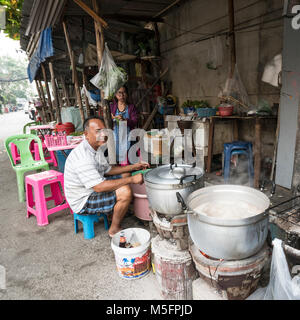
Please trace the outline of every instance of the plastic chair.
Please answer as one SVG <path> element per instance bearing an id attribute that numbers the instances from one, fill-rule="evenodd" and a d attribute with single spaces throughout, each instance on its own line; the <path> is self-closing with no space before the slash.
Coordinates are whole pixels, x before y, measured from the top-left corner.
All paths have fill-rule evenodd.
<path id="1" fill-rule="evenodd" d="M 23 128 L 23 134 L 27 134 L 27 128 L 33 125 L 38 125 L 42 124 L 38 121 L 33 121 L 35 122 L 30 122 L 26 124 L 25 125 Z M 37 131 L 35 130 L 30 130 L 30 134 L 37 135 Z"/>
<path id="2" fill-rule="evenodd" d="M 74 225 L 75 233 L 78 233 L 78 221 L 80 221 L 83 225 L 84 238 L 86 239 L 90 239 L 94 238 L 94 224 L 95 222 L 99 222 L 99 218 L 102 217 L 104 218 L 104 224 L 105 230 L 108 230 L 109 228 L 108 220 L 106 214 L 102 213 L 100 215 L 96 214 L 90 215 L 85 215 L 74 213 L 73 212 L 74 220 Z"/>
<path id="3" fill-rule="evenodd" d="M 25 180 L 26 188 L 27 212 L 27 219 L 31 215 L 35 215 L 39 226 L 43 226 L 49 224 L 48 215 L 52 214 L 59 211 L 69 208 L 69 206 L 64 196 L 63 195 L 59 185 L 61 185 L 63 191 L 64 189 L 64 179 L 63 174 L 54 170 L 51 170 L 43 172 L 26 176 Z M 50 184 L 51 196 L 46 198 L 44 188 L 44 187 Z M 56 206 L 48 210 L 47 206 L 47 202 L 53 200 Z"/>
<path id="4" fill-rule="evenodd" d="M 224 179 L 225 183 L 229 183 L 230 173 L 230 164 L 232 155 L 241 154 L 243 154 L 247 156 L 248 160 L 248 174 L 249 178 L 250 186 L 253 186 L 254 178 L 253 156 L 252 147 L 252 142 L 235 141 L 231 143 L 225 143 L 224 146 Z"/>
<path id="5" fill-rule="evenodd" d="M 21 135 L 17 135 L 9 137 L 5 141 L 5 147 L 11 163 L 13 169 L 15 170 L 17 179 L 18 191 L 19 201 L 24 203 L 25 199 L 24 176 L 25 172 L 37 170 L 49 170 L 49 164 L 45 161 L 44 156 L 42 150 L 42 145 L 41 141 L 37 136 L 29 134 L 23 134 Z M 33 140 L 38 143 L 39 149 L 41 155 L 41 160 L 37 161 L 34 160 L 32 154 L 30 150 L 30 145 Z M 12 143 L 16 145 L 20 153 L 20 158 L 21 164 L 15 164 L 12 155 L 10 146 Z"/>
<path id="6" fill-rule="evenodd" d="M 52 164 L 56 167 L 58 166 L 57 160 L 55 156 L 55 152 L 53 151 L 48 151 L 48 150 L 45 144 L 42 141 L 42 145 L 44 156 L 44 157 L 47 163 Z M 36 161 L 40 160 L 40 157 L 38 145 L 37 143 L 34 143 L 34 158 Z M 49 156 L 46 156 L 47 152 L 49 152 Z"/>

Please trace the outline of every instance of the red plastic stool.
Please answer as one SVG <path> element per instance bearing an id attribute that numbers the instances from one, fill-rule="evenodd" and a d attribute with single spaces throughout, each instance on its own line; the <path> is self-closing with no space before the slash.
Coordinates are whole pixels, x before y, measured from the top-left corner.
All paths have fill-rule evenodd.
<path id="1" fill-rule="evenodd" d="M 63 174 L 54 170 L 50 170 L 39 173 L 26 176 L 25 181 L 26 192 L 27 208 L 27 219 L 31 215 L 35 215 L 39 226 L 43 226 L 49 224 L 48 215 L 52 214 L 56 212 L 70 207 L 62 194 L 59 183 L 64 191 L 64 179 Z M 50 185 L 52 196 L 46 198 L 45 195 L 44 188 L 46 185 Z M 54 199 L 55 207 L 50 209 L 47 208 L 47 202 Z M 34 193 L 34 199 L 33 196 L 33 191 Z"/>

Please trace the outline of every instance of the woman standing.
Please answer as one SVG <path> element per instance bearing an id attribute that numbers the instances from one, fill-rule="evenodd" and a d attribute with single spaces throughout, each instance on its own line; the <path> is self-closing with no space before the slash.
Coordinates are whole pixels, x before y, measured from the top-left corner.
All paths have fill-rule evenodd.
<path id="1" fill-rule="evenodd" d="M 117 101 L 114 101 L 110 106 L 111 113 L 114 125 L 113 124 L 116 144 L 116 154 L 117 160 L 121 165 L 125 165 L 129 164 L 127 156 L 127 152 L 130 147 L 130 143 L 128 140 L 129 133 L 132 129 L 136 128 L 138 120 L 138 114 L 136 109 L 134 105 L 128 103 L 128 92 L 126 87 L 122 85 L 122 87 L 118 89 L 115 95 Z M 124 121 L 128 122 L 127 123 L 127 137 L 125 130 L 119 130 Z M 126 154 L 126 158 L 122 155 Z"/>

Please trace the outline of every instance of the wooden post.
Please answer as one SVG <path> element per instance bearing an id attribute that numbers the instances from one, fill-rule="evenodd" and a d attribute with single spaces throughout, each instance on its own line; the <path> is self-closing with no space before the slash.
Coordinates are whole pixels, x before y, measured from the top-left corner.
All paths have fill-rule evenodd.
<path id="1" fill-rule="evenodd" d="M 256 118 L 255 121 L 255 133 L 254 152 L 254 188 L 259 188 L 259 184 L 261 167 L 261 122 L 259 118 Z"/>
<path id="2" fill-rule="evenodd" d="M 55 120 L 54 119 L 53 107 L 52 105 L 51 96 L 50 92 L 47 78 L 46 74 L 46 70 L 44 65 L 42 62 L 41 67 L 41 68 L 43 76 L 46 89 L 47 95 L 48 104 L 51 118 L 51 121 Z"/>
<path id="3" fill-rule="evenodd" d="M 55 76 L 52 62 L 49 62 L 49 68 L 51 76 L 51 82 L 53 94 L 55 107 L 56 111 L 56 120 L 59 124 L 60 123 L 62 122 L 59 105 L 57 89 L 55 81 Z"/>
<path id="4" fill-rule="evenodd" d="M 68 90 L 67 90 L 65 82 L 62 75 L 60 75 L 60 81 L 62 85 L 62 88 L 66 103 L 66 106 L 69 107 L 71 106 L 71 103 L 70 102 Z"/>
<path id="5" fill-rule="evenodd" d="M 66 22 L 64 20 L 63 22 L 63 27 L 66 40 L 67 44 L 68 51 L 72 69 L 73 79 L 76 94 L 77 102 L 79 106 L 80 116 L 81 116 L 82 124 L 83 124 L 85 119 L 83 107 L 81 99 L 80 87 L 79 86 L 78 77 L 75 60 L 74 57 L 74 53 L 72 50 L 70 39 L 67 30 Z"/>
<path id="6" fill-rule="evenodd" d="M 234 0 L 228 0 L 228 5 L 229 25 L 230 43 L 230 47 L 231 65 L 230 78 L 232 78 L 235 70 L 236 61 L 236 57 L 235 38 L 235 33 L 234 24 L 235 24 L 234 20 L 235 15 L 234 14 Z"/>
<path id="7" fill-rule="evenodd" d="M 96 37 L 97 56 L 98 60 L 98 67 L 100 68 L 102 60 L 103 53 L 104 47 L 104 38 L 102 26 L 98 21 L 94 20 L 95 33 Z M 103 115 L 106 127 L 107 128 L 112 129 L 113 125 L 112 124 L 112 120 L 111 115 L 110 108 L 107 102 L 104 98 L 103 92 L 101 89 L 101 104 L 103 111 Z M 92 0 L 93 6 L 93 8 L 97 15 L 99 15 L 99 9 L 98 5 L 97 0 Z"/>
<path id="8" fill-rule="evenodd" d="M 35 79 L 36 86 L 38 93 L 40 99 L 42 104 L 42 122 L 45 123 L 47 122 L 47 118 L 45 108 L 45 100 L 44 93 L 42 89 L 42 87 L 40 87 L 40 83 L 36 80 Z"/>
<path id="9" fill-rule="evenodd" d="M 209 126 L 209 133 L 208 148 L 207 165 L 207 170 L 206 168 L 207 173 L 210 173 L 211 171 L 211 167 L 213 155 L 213 149 L 214 135 L 214 131 L 215 121 L 214 117 L 210 117 L 209 120 L 210 121 Z"/>

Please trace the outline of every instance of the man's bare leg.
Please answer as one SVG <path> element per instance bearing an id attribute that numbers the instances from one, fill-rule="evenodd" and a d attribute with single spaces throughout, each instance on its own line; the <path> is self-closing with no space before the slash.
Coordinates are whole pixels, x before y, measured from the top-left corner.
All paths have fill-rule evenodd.
<path id="1" fill-rule="evenodd" d="M 108 231 L 110 236 L 112 236 L 121 230 L 121 222 L 127 212 L 130 203 L 132 199 L 132 193 L 131 189 L 129 185 L 126 185 L 116 190 L 116 203 L 114 207 L 111 226 L 110 227 Z"/>

